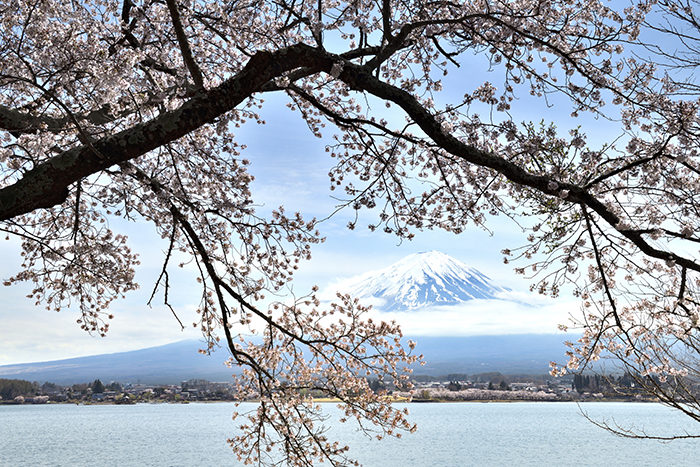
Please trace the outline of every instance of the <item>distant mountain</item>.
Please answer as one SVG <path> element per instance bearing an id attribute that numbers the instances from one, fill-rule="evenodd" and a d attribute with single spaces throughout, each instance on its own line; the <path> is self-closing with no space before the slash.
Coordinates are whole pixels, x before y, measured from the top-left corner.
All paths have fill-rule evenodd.
<path id="1" fill-rule="evenodd" d="M 543 374 L 549 372 L 551 360 L 562 364 L 566 362 L 565 352 L 569 350 L 564 344 L 564 340 L 571 340 L 573 336 L 561 334 L 516 334 L 510 335 L 451 337 L 422 336 L 410 337 L 417 342 L 416 353 L 425 355 L 425 366 L 415 366 L 414 374 L 441 375 L 452 373 L 473 374 L 487 372 L 500 372 L 504 374 Z"/>
<path id="2" fill-rule="evenodd" d="M 345 284 L 345 290 L 353 296 L 360 298 L 378 298 L 384 300 L 383 304 L 376 307 L 382 311 L 406 311 L 434 305 L 450 305 L 476 299 L 497 299 L 499 293 L 510 291 L 510 289 L 496 285 L 486 276 L 477 270 L 439 251 L 429 251 L 410 255 L 384 269 L 365 274 Z"/>
<path id="3" fill-rule="evenodd" d="M 105 383 L 111 381 L 151 384 L 178 384 L 182 381 L 194 378 L 216 381 L 230 381 L 234 369 L 226 368 L 223 363 L 229 356 L 224 349 L 207 356 L 197 352 L 204 344 L 195 340 L 186 340 L 161 346 L 126 352 L 74 358 L 54 361 L 0 366 L 0 378 L 47 382 L 66 385 L 93 381 L 98 378 Z"/>
<path id="4" fill-rule="evenodd" d="M 57 361 L 0 366 L 0 378 L 47 382 L 65 385 L 95 381 L 98 377 L 103 382 L 115 381 L 149 384 L 178 384 L 182 381 L 197 378 L 213 381 L 230 381 L 232 374 L 239 370 L 226 368 L 223 364 L 228 355 L 223 349 L 207 357 L 197 353 L 202 344 L 192 339 L 162 346 L 128 352 L 82 357 Z M 411 336 L 417 343 L 416 352 L 425 354 L 426 366 L 415 366 L 415 374 L 442 375 L 452 373 L 462 373 L 471 374 L 496 371 L 506 374 L 538 374 L 547 372 L 550 361 L 564 362 L 564 335 L 521 334 L 514 335 L 455 337 L 431 337 Z"/>

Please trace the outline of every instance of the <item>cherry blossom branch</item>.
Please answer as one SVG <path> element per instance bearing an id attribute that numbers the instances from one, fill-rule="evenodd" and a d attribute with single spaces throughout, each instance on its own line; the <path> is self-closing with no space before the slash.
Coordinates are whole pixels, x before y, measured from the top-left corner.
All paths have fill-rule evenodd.
<path id="1" fill-rule="evenodd" d="M 604 181 L 622 173 L 656 160 L 661 157 L 664 157 L 666 149 L 671 140 L 679 134 L 675 133 L 667 136 L 666 140 L 660 145 L 657 151 L 646 157 L 642 157 L 635 159 L 628 163 L 619 166 L 614 169 L 604 173 L 587 183 L 583 188 L 588 190 Z"/>
<path id="2" fill-rule="evenodd" d="M 589 214 L 584 206 L 582 206 L 581 211 L 586 222 L 586 226 L 589 236 L 594 254 L 599 277 L 603 284 L 603 289 L 608 299 L 608 302 L 612 310 L 612 313 L 615 320 L 616 324 L 620 330 L 624 330 L 617 311 L 617 304 L 611 293 L 607 278 L 607 274 L 603 265 L 600 252 L 598 248 L 595 235 L 594 235 Z"/>
<path id="3" fill-rule="evenodd" d="M 626 427 L 621 425 L 613 420 L 599 420 L 592 417 L 582 410 L 581 412 L 584 418 L 594 425 L 623 438 L 636 439 L 656 440 L 659 441 L 671 441 L 681 439 L 696 439 L 700 438 L 700 434 L 691 434 L 686 432 L 681 434 L 677 434 L 665 436 L 653 435 L 646 432 L 643 428 L 637 429 L 633 427 Z"/>
<path id="4" fill-rule="evenodd" d="M 272 52 L 258 52 L 238 74 L 215 88 L 199 93 L 176 110 L 162 114 L 148 122 L 136 125 L 111 136 L 95 141 L 89 146 L 80 146 L 57 155 L 26 172 L 20 180 L 0 190 L 0 221 L 42 208 L 48 208 L 63 202 L 68 195 L 68 187 L 78 180 L 120 163 L 136 158 L 169 142 L 173 141 L 214 120 L 235 107 L 272 79 L 301 65 L 330 65 L 328 61 L 319 63 L 312 59 L 312 48 L 302 44 Z M 97 157 L 96 153 L 103 154 L 105 158 Z"/>
<path id="5" fill-rule="evenodd" d="M 48 131 L 54 133 L 59 133 L 67 130 L 67 127 L 75 121 L 80 122 L 86 121 L 91 124 L 96 125 L 100 125 L 116 121 L 117 120 L 133 113 L 133 110 L 127 109 L 113 113 L 109 105 L 105 105 L 98 109 L 89 112 L 85 114 L 74 114 L 59 118 L 46 115 L 37 116 L 29 112 L 24 112 L 1 105 L 0 106 L 0 129 L 6 130 L 16 138 L 23 134 L 34 133 L 38 131 Z"/>
<path id="6" fill-rule="evenodd" d="M 159 276 L 156 280 L 147 304 L 150 306 L 156 294 L 161 281 L 164 281 L 163 288 L 164 303 L 169 309 L 178 322 L 182 330 L 186 329 L 169 301 L 169 293 L 170 289 L 168 268 L 169 264 L 175 244 L 175 240 L 177 232 L 177 227 L 174 223 L 171 235 L 168 243 L 168 247 Z"/>
<path id="7" fill-rule="evenodd" d="M 195 85 L 195 89 L 200 89 L 204 87 L 204 81 L 202 73 L 193 56 L 186 33 L 185 33 L 177 3 L 177 0 L 166 0 L 172 21 L 173 27 L 174 28 L 183 59 L 193 79 Z"/>
<path id="8" fill-rule="evenodd" d="M 638 231 L 620 228 L 621 218 L 584 188 L 574 184 L 557 182 L 552 184 L 552 177 L 532 174 L 504 158 L 478 149 L 462 142 L 453 136 L 444 132 L 441 125 L 411 94 L 390 84 L 380 81 L 364 68 L 347 63 L 339 77 L 353 88 L 365 90 L 376 96 L 396 104 L 402 108 L 438 146 L 469 163 L 492 169 L 521 186 L 526 186 L 553 197 L 561 197 L 564 192 L 566 202 L 586 205 L 640 249 L 645 255 L 666 261 L 672 261 L 683 267 L 700 272 L 700 263 L 675 253 L 657 249 L 647 242 Z"/>

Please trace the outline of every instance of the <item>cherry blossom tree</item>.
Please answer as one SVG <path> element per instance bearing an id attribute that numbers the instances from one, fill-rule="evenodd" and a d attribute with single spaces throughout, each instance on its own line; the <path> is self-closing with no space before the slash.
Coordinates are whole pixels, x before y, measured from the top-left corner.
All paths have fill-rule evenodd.
<path id="1" fill-rule="evenodd" d="M 138 259 L 123 234 L 110 230 L 110 218 L 150 221 L 164 241 L 165 254 L 154 292 L 168 305 L 169 277 L 175 252 L 190 255 L 199 272 L 201 299 L 197 321 L 211 349 L 221 341 L 231 354 L 230 364 L 243 367 L 238 390 L 262 401 L 230 443 L 246 463 L 308 465 L 317 457 L 338 466 L 350 462 L 344 446 L 327 439 L 321 415 L 303 389 L 316 389 L 339 399 L 347 415 L 378 436 L 414 429 L 384 396 L 371 393 L 366 375 L 406 385 L 405 365 L 416 360 L 401 346 L 398 326 L 364 319 L 365 307 L 342 294 L 329 308 L 321 305 L 312 289 L 307 297 L 261 309 L 258 304 L 266 294 L 283 292 L 301 261 L 310 259 L 312 246 L 323 240 L 316 221 L 280 208 L 267 217 L 256 212 L 249 186 L 252 177 L 233 132 L 241 125 L 259 123 L 265 94 L 282 93 L 315 135 L 328 123 L 332 128 L 330 184 L 351 211 L 378 208 L 382 214 L 370 227 L 409 239 L 420 230 L 439 228 L 459 234 L 469 222 L 484 227 L 490 215 L 506 215 L 530 231 L 525 246 L 505 251 L 506 261 L 519 259 L 518 272 L 538 275 L 537 291 L 557 296 L 564 287 L 581 297 L 583 338 L 571 346 L 569 371 L 612 353 L 651 386 L 665 403 L 678 406 L 690 396 L 661 381 L 685 379 L 697 371 L 698 308 L 695 296 L 700 266 L 691 253 L 698 241 L 697 101 L 692 83 L 672 79 L 637 51 L 659 53 L 643 41 L 646 33 L 694 36 L 693 3 L 643 2 L 619 11 L 598 0 L 371 1 L 110 1 L 9 0 L 0 6 L 0 229 L 23 240 L 23 269 L 5 282 L 30 281 L 36 302 L 56 310 L 71 306 L 80 310 L 79 325 L 87 331 L 104 335 L 109 328 L 109 303 L 136 288 L 133 271 Z M 589 112 L 620 128 L 619 138 L 597 148 L 589 146 L 584 128 L 561 133 L 553 125 L 516 122 L 509 113 L 519 102 L 563 100 L 573 116 Z M 444 75 L 481 56 L 500 82 L 482 82 L 441 104 Z M 265 338 L 262 344 L 245 343 L 238 335 L 252 325 Z M 675 14 L 674 23 L 654 27 L 647 14 Z M 385 103 L 394 113 L 385 119 L 371 109 Z M 682 408 L 698 420 L 700 403 Z M 696 59 L 691 46 L 682 60 Z M 687 63 L 668 59 L 669 69 Z M 681 34 L 677 21 L 692 31 Z"/>
<path id="2" fill-rule="evenodd" d="M 593 361 L 603 360 L 614 369 L 622 370 L 633 384 L 617 384 L 619 392 L 650 395 L 700 422 L 700 377 L 698 329 L 698 234 L 697 205 L 698 89 L 691 75 L 699 61 L 698 44 L 700 25 L 696 20 L 696 2 L 672 1 L 651 2 L 644 6 L 645 18 L 633 52 L 626 61 L 630 69 L 622 93 L 613 100 L 622 106 L 620 121 L 625 131 L 619 147 L 610 146 L 615 155 L 614 167 L 593 181 L 601 183 L 605 201 L 618 218 L 604 223 L 582 211 L 590 247 L 587 255 L 595 261 L 588 265 L 586 286 L 576 288 L 583 300 L 584 312 L 578 324 L 583 327 L 584 336 L 571 345 L 569 368 L 584 368 Z M 649 436 L 644 431 L 593 420 L 596 424 L 622 436 L 659 439 L 696 438 L 700 435 L 688 432 Z M 563 247 L 568 262 L 571 248 Z"/>

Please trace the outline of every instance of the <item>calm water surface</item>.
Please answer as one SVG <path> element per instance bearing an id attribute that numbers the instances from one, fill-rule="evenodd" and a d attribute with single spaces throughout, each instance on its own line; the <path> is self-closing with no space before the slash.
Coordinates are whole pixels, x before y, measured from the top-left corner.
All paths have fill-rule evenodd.
<path id="1" fill-rule="evenodd" d="M 338 438 L 351 446 L 351 453 L 367 467 L 392 466 L 410 467 L 519 466 L 648 466 L 671 465 L 678 467 L 700 465 L 700 440 L 683 440 L 666 443 L 618 438 L 592 425 L 582 417 L 578 407 L 571 403 L 447 403 L 443 404 L 409 404 L 411 421 L 418 423 L 418 431 L 401 439 L 377 441 L 358 433 L 351 424 L 333 424 L 333 431 Z M 239 465 L 224 440 L 235 432 L 235 423 L 230 419 L 235 406 L 227 403 L 214 404 L 138 404 L 134 406 L 106 406 L 42 405 L 0 406 L 0 466 L 185 466 L 189 467 Z M 700 432 L 700 428 L 676 412 L 655 404 L 625 403 L 587 403 L 580 407 L 597 419 L 613 417 L 621 425 L 642 427 L 652 434 Z M 332 414 L 336 409 L 329 403 L 325 409 Z M 253 409 L 255 404 L 244 404 L 241 408 Z"/>

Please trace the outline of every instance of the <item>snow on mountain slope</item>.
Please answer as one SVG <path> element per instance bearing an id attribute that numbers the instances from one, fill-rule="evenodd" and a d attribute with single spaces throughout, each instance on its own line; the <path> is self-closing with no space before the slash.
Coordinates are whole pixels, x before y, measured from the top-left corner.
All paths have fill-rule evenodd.
<path id="1" fill-rule="evenodd" d="M 489 278 L 475 269 L 439 251 L 429 251 L 410 255 L 384 269 L 368 273 L 346 282 L 344 289 L 352 295 L 361 298 L 378 298 L 383 300 L 383 304 L 378 307 L 383 311 L 398 311 L 413 310 L 428 306 L 454 304 L 476 299 L 495 299 L 499 293 L 511 291 L 509 289 L 492 284 Z"/>

